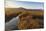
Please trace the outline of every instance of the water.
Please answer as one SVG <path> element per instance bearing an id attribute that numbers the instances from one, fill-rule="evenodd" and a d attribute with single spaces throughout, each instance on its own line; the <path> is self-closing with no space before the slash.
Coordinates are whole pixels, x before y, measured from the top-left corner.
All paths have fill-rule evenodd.
<path id="1" fill-rule="evenodd" d="M 6 24 L 6 28 L 11 29 L 18 29 L 17 26 L 16 26 L 19 20 L 19 16 L 18 16 L 16 17 L 15 17 L 8 22 Z"/>

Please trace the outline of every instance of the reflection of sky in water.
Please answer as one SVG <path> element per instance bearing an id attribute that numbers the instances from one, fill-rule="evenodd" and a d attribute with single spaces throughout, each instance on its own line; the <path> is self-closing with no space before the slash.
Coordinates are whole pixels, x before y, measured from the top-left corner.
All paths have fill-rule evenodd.
<path id="1" fill-rule="evenodd" d="M 14 8 L 23 7 L 29 9 L 43 9 L 43 2 L 39 3 L 41 2 L 29 2 L 19 1 L 11 0 L 9 1 L 10 0 L 6 1 L 6 6 L 13 7 L 13 8 L 16 7 Z"/>
<path id="2" fill-rule="evenodd" d="M 6 23 L 6 27 L 11 29 L 18 28 L 16 26 L 19 20 L 19 16 L 15 17 L 8 22 Z"/>

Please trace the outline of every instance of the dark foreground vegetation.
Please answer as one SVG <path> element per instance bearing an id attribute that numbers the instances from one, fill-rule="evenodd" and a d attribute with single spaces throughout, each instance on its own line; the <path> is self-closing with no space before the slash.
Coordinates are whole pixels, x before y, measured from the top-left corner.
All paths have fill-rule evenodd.
<path id="1" fill-rule="evenodd" d="M 20 21 L 17 26 L 18 29 L 33 29 L 44 28 L 44 10 L 40 9 L 30 9 L 18 8 L 6 8 L 5 13 L 5 22 L 9 22 L 11 19 L 21 14 L 23 15 L 19 16 L 20 20 Z M 14 29 L 16 29 L 15 27 Z"/>

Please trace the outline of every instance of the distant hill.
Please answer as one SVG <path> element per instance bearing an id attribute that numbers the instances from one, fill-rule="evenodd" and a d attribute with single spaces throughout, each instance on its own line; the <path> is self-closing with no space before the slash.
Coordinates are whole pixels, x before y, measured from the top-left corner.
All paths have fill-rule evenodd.
<path id="1" fill-rule="evenodd" d="M 29 12 L 35 14 L 33 13 L 37 14 L 35 13 L 41 14 L 39 13 L 44 14 L 44 10 L 42 9 L 28 9 L 20 7 L 21 8 L 5 8 L 6 15 L 7 14 L 17 13 L 22 12 Z"/>
<path id="2" fill-rule="evenodd" d="M 28 13 L 35 15 L 44 15 L 44 10 L 40 9 L 26 9 L 21 7 L 19 8 L 5 8 L 5 19 L 6 17 L 5 21 L 9 21 L 10 20 L 14 17 L 18 16 L 19 14 Z"/>
<path id="3" fill-rule="evenodd" d="M 18 8 L 6 8 L 6 10 L 14 10 L 25 11 L 44 11 L 44 9 L 28 9 L 20 7 Z"/>

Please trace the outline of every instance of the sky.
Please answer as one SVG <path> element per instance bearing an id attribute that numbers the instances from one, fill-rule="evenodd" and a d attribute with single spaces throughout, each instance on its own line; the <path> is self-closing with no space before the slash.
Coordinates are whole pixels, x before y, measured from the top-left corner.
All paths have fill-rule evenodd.
<path id="1" fill-rule="evenodd" d="M 24 1 L 20 1 L 10 0 L 6 0 L 5 3 L 6 3 L 5 7 L 8 8 L 17 8 L 21 7 L 29 9 L 43 9 L 44 5 L 44 3 L 42 2 L 32 2 Z"/>

